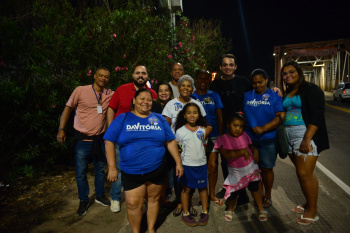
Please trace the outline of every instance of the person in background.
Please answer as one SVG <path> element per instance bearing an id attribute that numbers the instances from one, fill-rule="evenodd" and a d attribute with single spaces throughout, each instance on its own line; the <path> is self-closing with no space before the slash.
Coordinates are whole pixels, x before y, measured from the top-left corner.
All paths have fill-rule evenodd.
<path id="1" fill-rule="evenodd" d="M 275 130 L 280 122 L 284 122 L 285 114 L 282 104 L 282 97 L 267 87 L 268 81 L 268 75 L 263 69 L 257 69 L 252 72 L 250 78 L 253 86 L 253 90 L 246 92 L 243 103 L 244 107 L 244 111 L 247 120 L 246 131 L 252 140 L 254 147 L 259 151 L 259 160 L 258 164 L 261 171 L 262 181 L 259 185 L 260 193 L 262 194 L 263 206 L 265 208 L 272 206 L 271 192 L 274 181 L 274 175 L 273 168 L 276 164 L 277 154 L 275 143 L 276 139 L 275 138 L 276 133 Z"/>
<path id="2" fill-rule="evenodd" d="M 174 170 L 171 168 L 175 167 L 175 162 L 168 151 L 166 151 L 166 155 L 168 167 L 168 175 L 169 179 L 165 182 L 161 195 L 160 199 L 161 207 L 159 213 L 161 214 L 165 212 L 167 212 L 167 207 L 170 207 L 168 201 L 166 200 L 170 198 L 172 194 L 172 190 L 174 186 L 174 180 L 176 180 L 176 173 L 172 171 Z M 162 81 L 161 80 L 156 88 L 156 91 L 158 98 L 157 100 L 153 100 L 151 112 L 161 114 L 165 106 L 170 100 L 174 98 L 173 95 L 172 89 L 169 83 Z"/>
<path id="3" fill-rule="evenodd" d="M 172 89 L 174 96 L 174 98 L 178 98 L 180 94 L 178 88 L 178 80 L 185 74 L 184 72 L 184 68 L 182 64 L 178 62 L 172 64 L 171 71 L 170 73 L 172 77 L 172 79 L 169 83 Z"/>
<path id="4" fill-rule="evenodd" d="M 205 118 L 206 118 L 210 125 L 212 126 L 213 130 L 210 134 L 208 139 L 208 143 L 206 147 L 206 155 L 208 162 L 208 168 L 209 176 L 208 174 L 209 186 L 209 195 L 210 201 L 218 207 L 224 207 L 223 201 L 219 199 L 215 196 L 215 188 L 217 180 L 218 171 L 217 170 L 218 166 L 217 162 L 218 158 L 218 151 L 214 149 L 214 145 L 216 141 L 217 137 L 223 134 L 223 126 L 222 111 L 223 105 L 220 98 L 219 94 L 213 91 L 209 90 L 208 91 L 211 80 L 211 76 L 209 72 L 205 70 L 198 70 L 195 77 L 196 91 L 190 96 L 202 104 L 207 114 Z"/>
<path id="5" fill-rule="evenodd" d="M 297 223 L 303 225 L 309 225 L 318 220 L 317 211 L 318 189 L 319 187 L 318 180 L 314 173 L 315 166 L 318 158 L 321 152 L 329 148 L 328 136 L 325 119 L 325 100 L 324 93 L 321 88 L 314 84 L 306 81 L 302 70 L 299 66 L 297 62 L 291 61 L 285 64 L 281 70 L 282 81 L 285 88 L 283 89 L 284 97 L 283 106 L 286 112 L 285 122 L 284 122 L 287 135 L 289 142 L 289 157 L 295 166 L 300 185 L 306 200 L 304 204 L 299 205 L 292 209 L 293 212 L 302 215 L 297 219 Z"/>
<path id="6" fill-rule="evenodd" d="M 166 147 L 176 162 L 176 176 L 181 177 L 183 173 L 183 167 L 173 132 L 164 117 L 159 114 L 151 113 L 152 101 L 152 95 L 150 91 L 146 89 L 139 89 L 133 98 L 131 112 L 120 114 L 110 125 L 104 137 L 106 148 L 106 153 L 109 171 L 108 172 L 108 181 L 115 182 L 118 178 L 118 171 L 116 167 L 115 150 L 114 146 L 117 142 L 120 148 L 120 163 L 122 175 L 122 183 L 124 187 L 128 219 L 133 232 L 140 232 L 143 210 L 143 205 L 146 198 L 147 203 L 147 216 L 148 232 L 155 232 L 154 228 L 158 213 L 159 207 L 159 199 L 162 186 L 166 179 L 167 169 L 164 158 Z"/>
<path id="7" fill-rule="evenodd" d="M 109 104 L 107 114 L 107 122 L 109 126 L 116 117 L 122 113 L 129 112 L 130 108 L 131 102 L 137 90 L 142 89 L 148 89 L 152 94 L 152 99 L 157 99 L 157 95 L 155 91 L 149 88 L 146 84 L 149 78 L 147 68 L 144 66 L 140 65 L 136 66 L 132 75 L 133 79 L 132 83 L 125 84 L 117 88 L 112 97 Z M 112 212 L 119 212 L 120 208 L 121 192 L 122 188 L 120 164 L 120 158 L 119 145 L 116 143 L 115 148 L 116 164 L 119 176 L 118 180 L 112 184 L 111 193 L 111 197 L 112 199 L 110 208 Z"/>
<path id="8" fill-rule="evenodd" d="M 65 129 L 71 113 L 74 111 L 74 126 L 75 132 L 74 137 L 76 142 L 75 149 L 75 164 L 77 175 L 76 177 L 80 202 L 77 214 L 80 216 L 85 215 L 88 208 L 89 200 L 89 187 L 87 179 L 88 166 L 91 156 L 94 165 L 95 185 L 95 193 L 96 195 L 95 202 L 105 206 L 110 206 L 110 201 L 105 196 L 105 190 L 104 186 L 106 161 L 104 150 L 103 136 L 107 128 L 107 124 L 106 115 L 109 102 L 114 92 L 105 88 L 109 82 L 110 77 L 110 73 L 107 68 L 98 68 L 94 76 L 94 84 L 85 86 L 79 86 L 74 90 L 66 104 L 61 117 L 57 135 L 57 140 L 63 145 L 66 139 Z"/>

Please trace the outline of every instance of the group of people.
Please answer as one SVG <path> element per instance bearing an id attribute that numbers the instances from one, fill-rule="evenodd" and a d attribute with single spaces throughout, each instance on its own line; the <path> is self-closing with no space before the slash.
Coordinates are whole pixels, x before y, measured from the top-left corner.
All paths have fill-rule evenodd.
<path id="1" fill-rule="evenodd" d="M 88 163 L 92 161 L 94 165 L 96 202 L 109 207 L 114 212 L 120 212 L 121 189 L 124 188 L 128 219 L 133 232 L 139 232 L 142 218 L 144 202 L 147 206 L 147 217 L 148 231 L 153 233 L 160 205 L 167 205 L 166 190 L 174 188 L 176 208 L 173 212 L 174 216 L 181 216 L 181 220 L 189 226 L 205 225 L 209 222 L 208 203 L 225 208 L 224 215 L 225 221 L 232 221 L 236 206 L 250 201 L 245 188 L 251 192 L 258 211 L 258 220 L 265 221 L 269 218 L 266 209 L 272 205 L 272 190 L 274 179 L 273 168 L 276 164 L 275 128 L 284 121 L 289 145 L 289 156 L 296 168 L 296 173 L 306 201 L 291 210 L 301 215 L 296 222 L 302 225 L 308 225 L 318 220 L 317 212 L 318 182 L 316 177 L 313 173 L 317 159 L 321 152 L 329 147 L 324 114 L 325 104 L 323 91 L 316 85 L 306 81 L 301 69 L 296 62 L 287 62 L 282 68 L 281 74 L 283 83 L 282 90 L 268 88 L 268 76 L 264 70 L 258 68 L 252 72 L 250 79 L 235 75 L 237 60 L 233 54 L 227 54 L 222 57 L 220 65 L 222 76 L 218 77 L 212 82 L 210 72 L 198 69 L 194 79 L 186 73 L 181 63 L 173 63 L 171 71 L 172 80 L 168 83 L 160 82 L 155 91 L 147 86 L 148 74 L 146 66 L 136 66 L 133 75 L 133 82 L 118 87 L 115 92 L 105 88 L 109 80 L 109 71 L 105 68 L 98 68 L 94 76 L 95 82 L 91 85 L 77 87 L 70 97 L 62 114 L 57 136 L 59 142 L 64 143 L 66 136 L 64 130 L 71 113 L 74 109 L 75 151 L 78 191 L 80 202 L 77 214 L 82 216 L 87 212 L 89 188 L 87 178 Z M 220 154 L 224 180 L 221 191 L 215 194 L 218 172 L 218 158 Z M 195 218 L 198 214 L 191 203 L 192 195 L 198 189 L 202 207 L 198 220 Z M 108 167 L 107 179 L 112 182 L 110 201 L 105 195 L 104 184 L 106 163 Z"/>

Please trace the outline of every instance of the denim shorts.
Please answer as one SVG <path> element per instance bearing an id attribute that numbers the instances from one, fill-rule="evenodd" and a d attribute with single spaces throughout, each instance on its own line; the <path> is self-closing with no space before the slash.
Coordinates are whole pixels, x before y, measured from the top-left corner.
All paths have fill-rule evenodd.
<path id="1" fill-rule="evenodd" d="M 258 163 L 259 167 L 268 168 L 273 168 L 275 165 L 277 157 L 277 154 L 275 142 L 275 138 L 271 138 L 267 139 L 253 140 L 253 146 L 258 150 L 259 154 L 259 161 Z"/>
<path id="2" fill-rule="evenodd" d="M 312 151 L 311 151 L 307 154 L 300 152 L 299 149 L 301 143 L 304 137 L 306 130 L 307 129 L 305 125 L 299 125 L 295 126 L 285 126 L 285 128 L 288 140 L 290 145 L 289 144 L 289 149 L 288 153 L 291 154 L 293 153 L 297 155 L 297 156 L 304 155 L 306 160 L 307 155 L 316 156 L 320 156 L 317 152 L 317 147 L 314 142 L 315 141 L 311 140 Z"/>

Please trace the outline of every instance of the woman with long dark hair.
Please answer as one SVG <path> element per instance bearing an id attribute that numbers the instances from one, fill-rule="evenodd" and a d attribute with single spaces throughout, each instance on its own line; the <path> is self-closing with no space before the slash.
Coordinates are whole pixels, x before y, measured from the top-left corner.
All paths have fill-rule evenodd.
<path id="1" fill-rule="evenodd" d="M 302 215 L 297 219 L 297 223 L 303 225 L 309 225 L 320 219 L 317 215 L 318 184 L 318 180 L 314 173 L 316 162 L 322 151 L 329 148 L 329 143 L 325 120 L 325 99 L 323 91 L 316 85 L 306 81 L 302 71 L 297 62 L 289 61 L 282 67 L 281 74 L 284 88 L 283 89 L 284 97 L 283 106 L 286 111 L 285 125 L 286 131 L 290 145 L 288 154 L 296 169 L 296 173 L 302 190 L 306 200 L 304 204 L 296 206 L 292 211 Z"/>

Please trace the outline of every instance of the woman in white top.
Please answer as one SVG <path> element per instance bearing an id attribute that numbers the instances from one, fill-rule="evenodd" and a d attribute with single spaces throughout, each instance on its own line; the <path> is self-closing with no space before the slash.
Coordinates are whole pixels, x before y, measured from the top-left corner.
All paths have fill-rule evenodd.
<path id="1" fill-rule="evenodd" d="M 200 102 L 195 100 L 190 97 L 194 90 L 194 81 L 192 77 L 188 75 L 183 75 L 178 81 L 178 87 L 180 96 L 169 101 L 164 108 L 162 114 L 171 126 L 173 132 L 175 133 L 175 128 L 174 123 L 176 122 L 176 118 L 178 114 L 183 108 L 186 104 L 191 102 L 195 103 L 199 106 L 202 116 L 206 116 L 206 112 L 205 112 L 204 108 Z M 173 213 L 174 216 L 178 216 L 182 213 L 181 196 L 181 186 L 178 182 L 174 180 L 174 187 L 176 198 L 177 206 Z M 197 216 L 197 212 L 192 206 L 190 209 L 190 214 L 193 216 Z"/>

